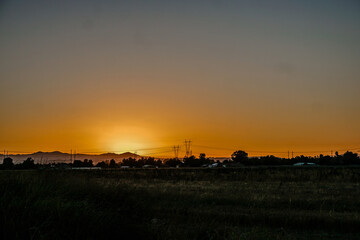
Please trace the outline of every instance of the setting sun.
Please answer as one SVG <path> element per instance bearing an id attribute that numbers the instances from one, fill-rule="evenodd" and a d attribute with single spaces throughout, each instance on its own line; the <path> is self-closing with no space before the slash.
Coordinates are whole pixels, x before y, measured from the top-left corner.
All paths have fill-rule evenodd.
<path id="1" fill-rule="evenodd" d="M 296 7 L 302 3 L 285 4 L 289 10 L 285 11 L 278 4 L 260 6 L 251 2 L 224 4 L 220 12 L 215 3 L 190 5 L 177 3 L 140 4 L 124 1 L 87 4 L 53 3 L 46 5 L 28 2 L 20 3 L 7 1 L 1 5 L 0 33 L 2 37 L 0 45 L 0 106 L 3 116 L 0 120 L 0 148 L 15 152 L 53 151 L 106 152 L 136 151 L 142 149 L 181 146 L 184 152 L 184 139 L 193 139 L 193 153 L 205 152 L 210 156 L 227 157 L 239 147 L 249 151 L 250 156 L 265 155 L 275 152 L 279 156 L 287 156 L 289 151 L 313 155 L 360 147 L 360 93 L 359 68 L 360 56 L 357 51 L 360 41 L 358 8 L 349 4 L 321 5 Z M 138 154 L 148 154 L 144 150 Z M 166 156 L 174 156 L 170 151 Z M 301 16 L 303 10 L 307 17 Z M 37 14 L 32 14 L 35 7 Z"/>
<path id="2" fill-rule="evenodd" d="M 154 137 L 154 133 L 151 133 L 148 129 L 130 125 L 124 125 L 122 126 L 110 126 L 105 128 L 100 128 L 98 132 L 98 145 L 103 149 L 109 152 L 121 153 L 122 152 L 136 152 L 141 155 L 141 149 L 145 149 L 154 146 L 150 143 L 156 141 Z"/>
<path id="3" fill-rule="evenodd" d="M 0 1 L 0 239 L 141 239 L 145 240 L 224 239 L 360 239 L 360 0 L 236 0 L 180 1 L 158 0 L 81 0 L 73 1 L 25 0 L 19 1 Z"/>

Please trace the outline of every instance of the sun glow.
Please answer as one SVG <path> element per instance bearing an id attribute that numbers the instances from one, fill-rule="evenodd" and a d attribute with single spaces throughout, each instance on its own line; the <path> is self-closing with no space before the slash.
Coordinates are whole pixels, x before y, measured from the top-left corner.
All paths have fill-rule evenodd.
<path id="1" fill-rule="evenodd" d="M 125 137 L 123 138 L 119 137 L 118 139 L 113 139 L 109 144 L 109 150 L 112 152 L 135 152 L 140 153 L 141 149 L 144 149 L 148 147 L 148 144 L 147 144 L 139 139 L 129 137 Z"/>
<path id="2" fill-rule="evenodd" d="M 115 153 L 124 152 L 136 152 L 141 155 L 141 149 L 145 149 L 151 147 L 151 143 L 154 142 L 154 135 L 147 129 L 136 126 L 117 126 L 115 127 L 111 127 L 104 131 L 104 130 L 99 133 L 100 137 L 99 138 L 99 144 L 105 149 L 110 152 L 117 152 Z"/>

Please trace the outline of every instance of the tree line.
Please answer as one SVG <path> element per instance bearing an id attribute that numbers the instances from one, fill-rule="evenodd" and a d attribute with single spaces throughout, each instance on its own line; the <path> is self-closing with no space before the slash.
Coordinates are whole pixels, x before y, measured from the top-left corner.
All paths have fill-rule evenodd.
<path id="1" fill-rule="evenodd" d="M 302 156 L 297 156 L 293 158 L 281 158 L 271 155 L 260 157 L 253 157 L 249 158 L 247 153 L 240 150 L 235 152 L 231 156 L 231 161 L 247 166 L 266 165 L 293 165 L 297 163 L 304 163 L 304 165 L 308 164 L 327 165 L 355 165 L 360 164 L 360 159 L 357 153 L 354 153 L 350 151 L 345 152 L 343 155 L 339 155 L 339 153 L 335 151 L 335 156 L 324 155 L 320 154 L 320 155 L 314 157 L 301 155 Z"/>
<path id="2" fill-rule="evenodd" d="M 355 153 L 348 151 L 341 155 L 337 152 L 332 156 L 319 154 L 319 156 L 313 157 L 303 155 L 292 158 L 281 158 L 271 155 L 260 157 L 248 157 L 248 153 L 239 149 L 233 153 L 230 158 L 222 162 L 209 158 L 203 153 L 201 153 L 198 158 L 193 155 L 182 159 L 174 158 L 162 160 L 151 157 L 143 157 L 139 159 L 131 158 L 124 159 L 120 162 L 117 162 L 113 159 L 99 162 L 95 164 L 92 160 L 84 159 L 83 161 L 79 160 L 75 160 L 71 163 L 43 164 L 35 163 L 34 159 L 28 158 L 21 163 L 14 164 L 12 159 L 9 157 L 3 159 L 3 163 L 0 165 L 0 169 L 35 169 L 50 168 L 54 167 L 59 168 L 89 168 L 93 167 L 106 168 L 138 168 L 151 167 L 155 168 L 164 167 L 230 167 L 271 165 L 269 166 L 292 165 L 299 163 L 306 165 L 314 164 L 319 165 L 356 165 L 360 164 L 360 159 L 357 153 Z"/>

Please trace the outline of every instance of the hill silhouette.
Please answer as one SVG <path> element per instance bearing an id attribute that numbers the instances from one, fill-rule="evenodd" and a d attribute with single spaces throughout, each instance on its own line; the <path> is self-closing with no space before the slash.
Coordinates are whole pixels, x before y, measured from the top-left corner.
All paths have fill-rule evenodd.
<path id="1" fill-rule="evenodd" d="M 71 162 L 71 154 L 58 151 L 46 152 L 39 151 L 34 153 L 28 154 L 19 154 L 9 155 L 9 157 L 13 159 L 14 163 L 21 162 L 28 158 L 31 158 L 35 160 L 35 162 L 51 163 L 52 162 Z M 126 158 L 141 158 L 140 155 L 129 152 L 119 153 L 121 154 L 113 153 L 91 154 L 76 154 L 76 160 L 80 160 L 89 159 L 93 160 L 94 163 L 113 159 L 116 161 L 120 161 Z M 73 159 L 74 161 L 74 154 Z"/>

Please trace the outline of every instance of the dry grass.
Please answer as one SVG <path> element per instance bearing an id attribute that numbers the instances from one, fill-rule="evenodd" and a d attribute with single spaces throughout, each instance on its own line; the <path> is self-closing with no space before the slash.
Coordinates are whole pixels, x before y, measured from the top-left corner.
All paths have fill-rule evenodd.
<path id="1" fill-rule="evenodd" d="M 242 169 L 210 170 L 196 169 L 148 169 L 108 171 L 0 171 L 1 233 L 4 239 L 14 238 L 53 239 L 108 239 L 121 237 L 126 239 L 138 237 L 148 239 L 356 239 L 360 237 L 360 193 L 359 168 L 246 168 Z"/>

